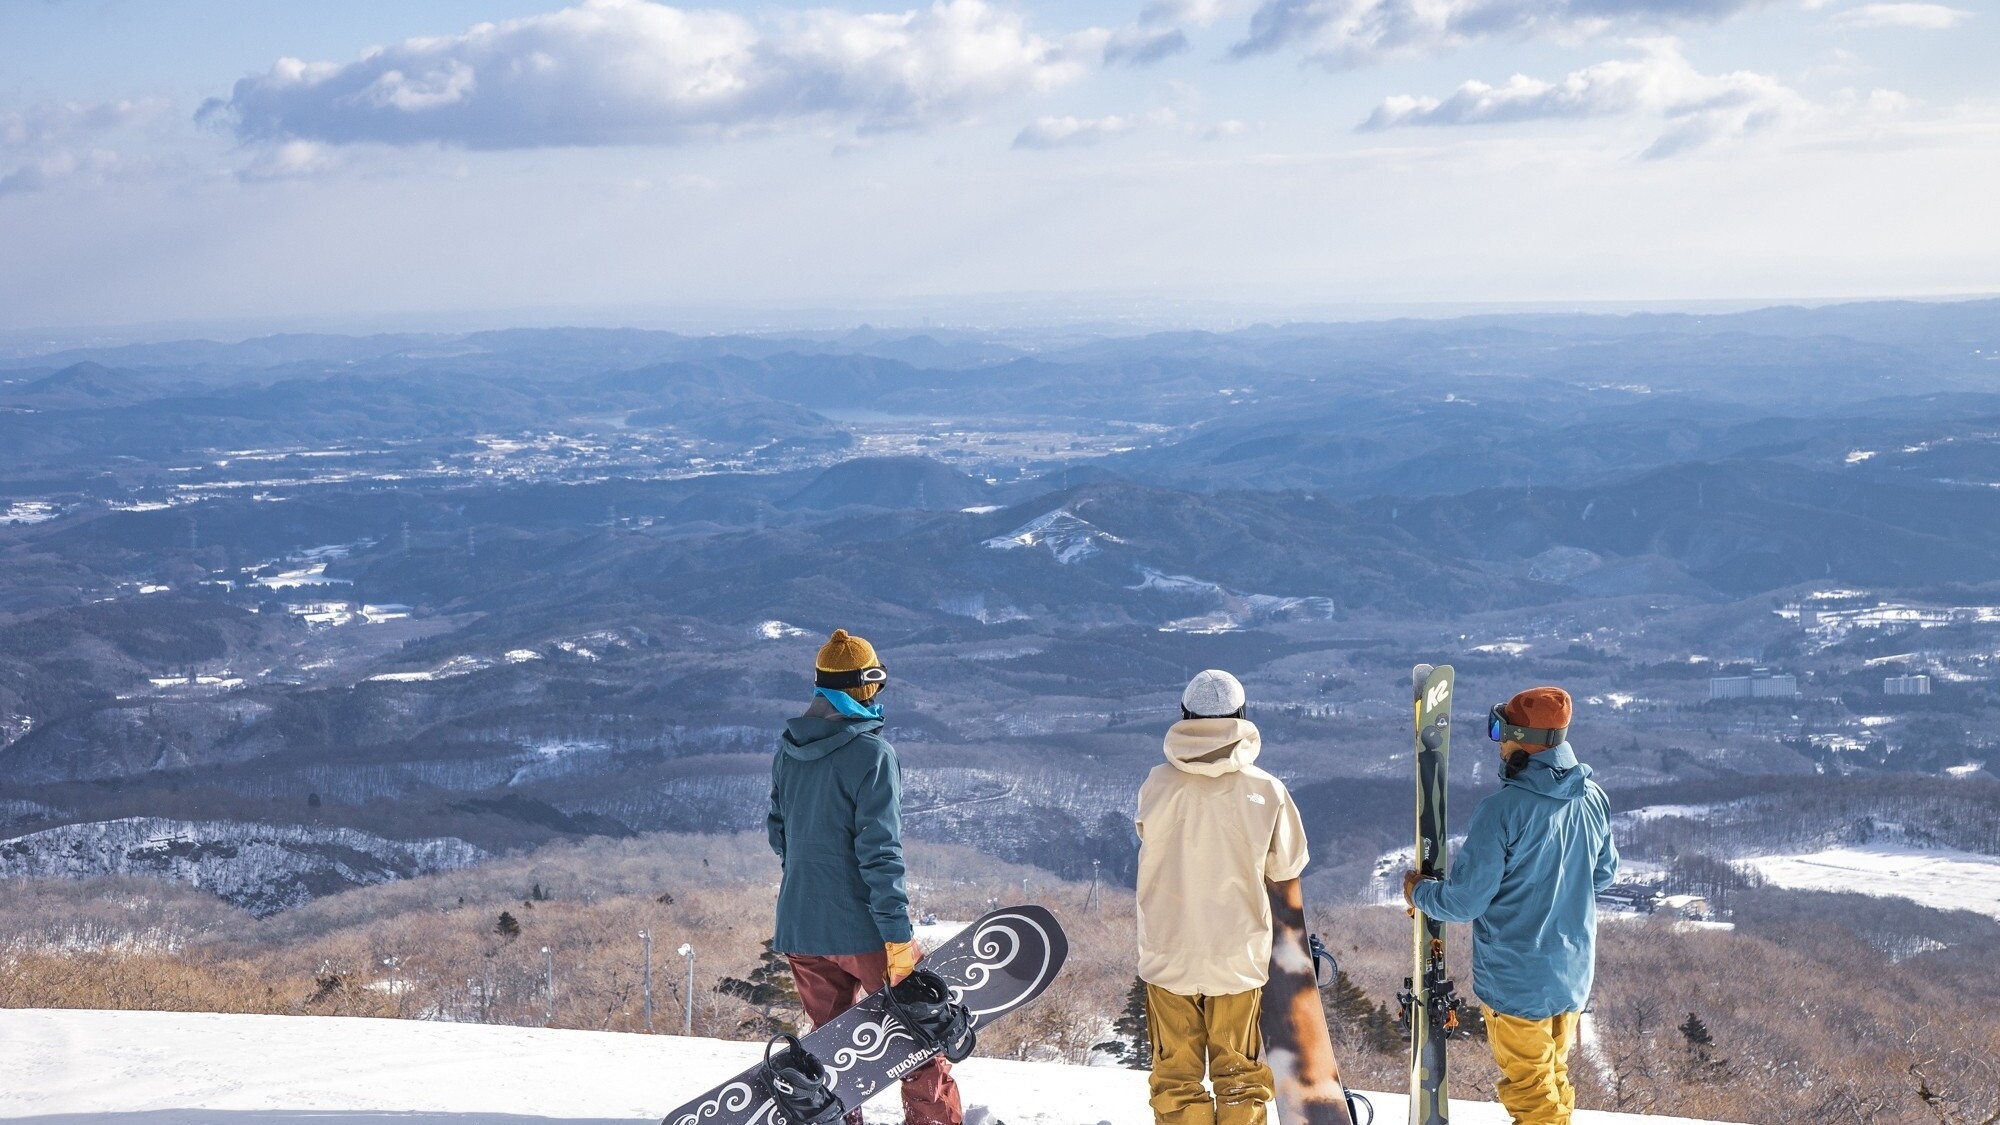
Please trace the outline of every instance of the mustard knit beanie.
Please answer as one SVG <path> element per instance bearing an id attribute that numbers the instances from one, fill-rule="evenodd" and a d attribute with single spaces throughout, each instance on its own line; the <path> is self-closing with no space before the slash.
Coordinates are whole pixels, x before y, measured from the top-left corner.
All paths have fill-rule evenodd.
<path id="1" fill-rule="evenodd" d="M 860 637 L 851 635 L 842 629 L 836 629 L 818 652 L 815 663 L 816 671 L 823 673 L 846 673 L 881 667 L 876 651 L 868 641 Z M 872 698 L 883 685 L 879 682 L 841 687 L 858 701 L 865 702 Z"/>

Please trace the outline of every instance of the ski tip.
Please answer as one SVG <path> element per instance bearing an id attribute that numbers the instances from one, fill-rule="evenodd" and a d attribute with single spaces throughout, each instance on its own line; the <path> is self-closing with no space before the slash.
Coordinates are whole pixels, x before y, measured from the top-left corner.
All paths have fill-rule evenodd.
<path id="1" fill-rule="evenodd" d="M 1421 663 L 1414 666 L 1411 673 L 1413 694 L 1417 696 L 1421 696 L 1424 686 L 1434 670 L 1432 664 Z"/>

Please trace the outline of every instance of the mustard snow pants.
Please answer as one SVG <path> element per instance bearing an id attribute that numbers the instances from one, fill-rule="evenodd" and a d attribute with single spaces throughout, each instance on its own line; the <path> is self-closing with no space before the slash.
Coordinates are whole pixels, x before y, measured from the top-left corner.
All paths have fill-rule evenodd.
<path id="1" fill-rule="evenodd" d="M 1263 1048 L 1259 1026 L 1261 990 L 1222 996 L 1184 996 L 1147 984 L 1147 1016 L 1153 1063 L 1150 1081 L 1150 1102 L 1157 1125 L 1265 1125 L 1265 1105 L 1274 1097 L 1272 1071 L 1262 1060 Z M 1202 1083 L 1207 1076 L 1213 1095 Z"/>
<path id="2" fill-rule="evenodd" d="M 1546 1019 L 1534 1020 L 1504 1015 L 1486 1007 L 1484 1011 L 1490 1047 L 1503 1078 L 1496 1085 L 1497 1098 L 1509 1112 L 1515 1125 L 1570 1125 L 1576 1094 L 1569 1080 L 1567 1060 L 1575 1040 L 1579 1017 L 1577 1012 L 1565 1012 Z"/>

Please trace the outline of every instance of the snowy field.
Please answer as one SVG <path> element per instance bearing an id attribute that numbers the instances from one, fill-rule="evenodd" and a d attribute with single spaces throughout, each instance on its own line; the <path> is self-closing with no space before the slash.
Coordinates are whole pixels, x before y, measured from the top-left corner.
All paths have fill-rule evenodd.
<path id="1" fill-rule="evenodd" d="M 1905 898 L 1924 906 L 1947 910 L 1968 910 L 2000 919 L 2000 857 L 1947 850 L 1880 845 L 1855 848 L 1838 848 L 1807 854 L 1752 857 L 1738 861 L 1739 865 L 1756 871 L 1771 883 L 1783 888 L 1857 893 Z"/>
<path id="2" fill-rule="evenodd" d="M 50 1125 L 628 1125 L 651 1121 L 753 1061 L 757 1045 L 704 1039 L 369 1019 L 94 1011 L 0 1010 L 0 1058 L 7 1061 L 6 1082 L 0 1088 L 0 1118 Z M 986 1106 L 1006 1125 L 1149 1125 L 1144 1073 L 974 1058 L 956 1069 L 968 1104 Z M 1453 1103 L 1456 1125 L 1504 1125 L 1507 1116 L 1491 1103 Z M 1681 1119 L 1579 1112 L 1577 1125 L 1670 1124 Z M 1407 1119 L 1402 1096 L 1371 1095 L 1383 1125 Z M 870 1105 L 870 1125 L 901 1121 L 892 1094 Z"/>

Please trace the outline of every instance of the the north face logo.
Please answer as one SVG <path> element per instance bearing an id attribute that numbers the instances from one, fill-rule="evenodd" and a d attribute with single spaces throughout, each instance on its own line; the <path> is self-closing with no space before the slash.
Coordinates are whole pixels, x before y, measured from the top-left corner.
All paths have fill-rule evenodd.
<path id="1" fill-rule="evenodd" d="M 1247 799 L 1252 802 L 1261 805 L 1267 804 L 1266 799 L 1262 794 L 1251 793 L 1247 795 Z"/>

